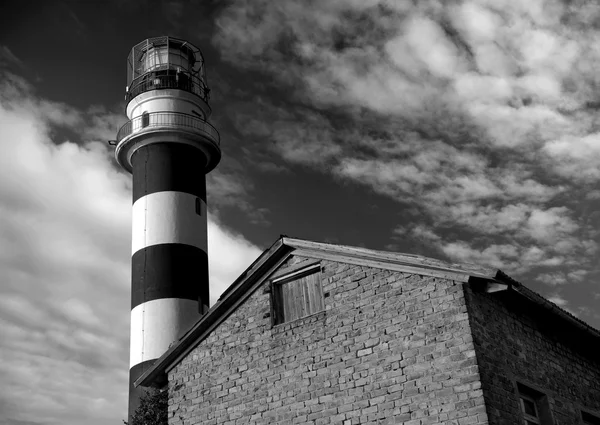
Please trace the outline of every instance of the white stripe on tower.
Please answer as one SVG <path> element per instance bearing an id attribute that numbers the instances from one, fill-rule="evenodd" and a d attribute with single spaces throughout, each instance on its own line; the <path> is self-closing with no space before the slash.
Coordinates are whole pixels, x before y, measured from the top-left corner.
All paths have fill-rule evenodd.
<path id="1" fill-rule="evenodd" d="M 165 298 L 146 302 L 134 308 L 131 313 L 130 368 L 143 362 L 159 358 L 169 347 L 175 337 L 188 330 L 198 320 L 198 302 L 194 300 L 189 300 L 173 298 Z"/>
<path id="2" fill-rule="evenodd" d="M 203 200 L 196 196 L 184 192 L 162 191 L 143 196 L 133 204 L 132 213 L 132 255 L 140 249 L 153 245 L 171 243 L 179 243 L 194 246 L 207 252 L 206 204 Z"/>

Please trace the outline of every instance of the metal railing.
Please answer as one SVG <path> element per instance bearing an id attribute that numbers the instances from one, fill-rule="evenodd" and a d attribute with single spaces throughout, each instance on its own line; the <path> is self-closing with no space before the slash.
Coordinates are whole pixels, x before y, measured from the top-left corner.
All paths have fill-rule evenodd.
<path id="1" fill-rule="evenodd" d="M 188 41 L 168 36 L 160 36 L 147 39 L 139 43 L 132 48 L 127 60 L 127 84 L 131 86 L 132 80 L 150 71 L 149 67 L 155 68 L 154 65 L 163 65 L 170 69 L 177 69 L 178 66 L 182 67 L 181 71 L 188 72 L 197 76 L 206 82 L 204 64 L 204 59 L 201 50 Z"/>
<path id="2" fill-rule="evenodd" d="M 208 103 L 209 97 L 209 90 L 203 80 L 194 75 L 184 72 L 178 72 L 174 70 L 164 70 L 147 73 L 133 80 L 126 93 L 125 99 L 127 103 L 132 99 L 140 94 L 151 90 L 162 89 L 180 89 L 195 94 Z"/>
<path id="3" fill-rule="evenodd" d="M 154 112 L 150 113 L 145 113 L 140 116 L 134 118 L 123 125 L 119 130 L 117 134 L 117 143 L 126 137 L 132 134 L 148 128 L 157 127 L 166 127 L 190 129 L 197 131 L 212 140 L 218 145 L 220 145 L 220 137 L 218 132 L 212 125 L 198 117 L 182 113 L 174 112 Z"/>

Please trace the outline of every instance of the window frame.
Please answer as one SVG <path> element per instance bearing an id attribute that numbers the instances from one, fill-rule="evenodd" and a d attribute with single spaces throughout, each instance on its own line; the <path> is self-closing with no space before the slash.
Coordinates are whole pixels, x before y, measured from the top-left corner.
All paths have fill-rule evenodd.
<path id="1" fill-rule="evenodd" d="M 547 394 L 534 387 L 519 381 L 515 381 L 516 394 L 518 398 L 520 417 L 521 415 L 521 423 L 525 425 L 533 424 L 540 425 L 554 425 L 555 423 L 550 407 L 549 399 Z M 524 400 L 532 402 L 537 416 L 533 416 L 525 412 Z"/>
<path id="2" fill-rule="evenodd" d="M 320 261 L 319 262 L 295 268 L 286 273 L 280 275 L 270 279 L 270 293 L 271 309 L 272 327 L 292 323 L 296 321 L 325 311 L 325 296 L 322 283 L 322 267 Z M 314 274 L 318 274 L 318 294 L 322 308 L 311 312 L 305 315 L 291 319 L 286 319 L 285 312 L 281 307 L 282 314 L 279 313 L 282 300 L 281 291 L 282 285 L 290 283 Z"/>
<path id="3" fill-rule="evenodd" d="M 524 418 L 524 424 L 527 425 L 531 422 L 536 424 L 541 425 L 539 414 L 539 410 L 537 400 L 529 395 L 521 393 L 519 393 L 519 400 L 522 414 Z M 532 416 L 526 412 L 524 402 L 525 400 L 530 401 L 533 405 L 535 412 L 536 416 Z"/>
<path id="4" fill-rule="evenodd" d="M 150 114 L 146 111 L 144 111 L 141 116 L 141 127 L 144 128 L 148 127 L 150 124 Z"/>

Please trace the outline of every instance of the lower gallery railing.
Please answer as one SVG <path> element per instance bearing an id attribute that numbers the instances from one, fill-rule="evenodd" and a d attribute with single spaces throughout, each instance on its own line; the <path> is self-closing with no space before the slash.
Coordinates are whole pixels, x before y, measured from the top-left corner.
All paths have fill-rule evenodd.
<path id="1" fill-rule="evenodd" d="M 140 116 L 134 118 L 123 125 L 119 130 L 117 134 L 117 143 L 126 137 L 130 135 L 146 128 L 159 127 L 169 127 L 195 130 L 205 134 L 209 138 L 214 141 L 219 145 L 220 141 L 220 137 L 218 132 L 212 125 L 198 117 L 182 113 L 172 112 L 153 112 L 151 113 L 145 113 Z"/>

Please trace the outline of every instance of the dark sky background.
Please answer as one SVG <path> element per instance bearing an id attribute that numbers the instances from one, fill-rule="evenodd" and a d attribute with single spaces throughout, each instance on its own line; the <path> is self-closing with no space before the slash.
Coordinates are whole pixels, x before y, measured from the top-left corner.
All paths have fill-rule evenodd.
<path id="1" fill-rule="evenodd" d="M 201 48 L 207 64 L 214 124 L 221 133 L 224 155 L 223 163 L 219 167 L 239 181 L 244 181 L 246 194 L 251 201 L 251 211 L 238 208 L 234 199 L 227 200 L 234 208 L 220 209 L 221 217 L 233 228 L 261 247 L 266 248 L 282 233 L 318 240 L 338 241 L 348 244 L 382 247 L 389 242 L 390 231 L 404 214 L 402 205 L 361 187 L 354 182 L 335 181 L 324 170 L 317 170 L 282 162 L 269 148 L 276 140 L 244 132 L 246 115 L 265 103 L 267 107 L 290 111 L 289 119 L 301 124 L 305 114 L 320 114 L 330 125 L 353 126 L 352 117 L 335 110 L 321 110 L 289 96 L 289 87 L 259 70 L 241 68 L 220 58 L 220 54 L 211 41 L 215 28 L 214 18 L 224 6 L 224 2 L 99 2 L 91 1 L 69 2 L 32 2 L 13 4 L 11 18 L 2 28 L 3 41 L 24 65 L 23 74 L 33 82 L 39 96 L 85 110 L 92 105 L 101 105 L 112 111 L 124 111 L 125 61 L 131 46 L 148 37 L 167 34 L 190 40 Z M 269 110 L 252 117 L 268 123 Z M 372 117 L 375 121 L 371 130 L 378 131 L 376 117 Z M 307 135 L 297 134 L 300 141 Z"/>
<path id="2" fill-rule="evenodd" d="M 191 41 L 203 51 L 211 93 L 212 123 L 221 133 L 223 161 L 207 178 L 212 302 L 256 257 L 282 234 L 307 239 L 424 255 L 452 262 L 471 262 L 499 268 L 596 328 L 600 328 L 598 258 L 600 127 L 598 123 L 600 46 L 600 8 L 588 2 L 554 0 L 419 2 L 397 0 L 265 1 L 40 1 L 4 1 L 0 15 L 0 187 L 0 378 L 0 425 L 118 423 L 126 416 L 130 266 L 130 176 L 119 169 L 106 142 L 114 138 L 125 117 L 126 60 L 130 47 L 146 38 L 167 34 Z"/>

